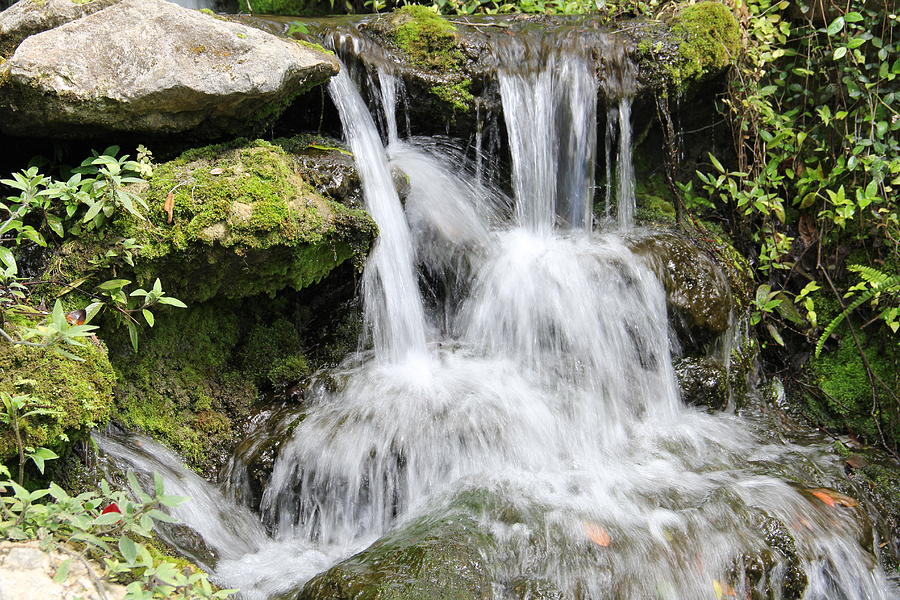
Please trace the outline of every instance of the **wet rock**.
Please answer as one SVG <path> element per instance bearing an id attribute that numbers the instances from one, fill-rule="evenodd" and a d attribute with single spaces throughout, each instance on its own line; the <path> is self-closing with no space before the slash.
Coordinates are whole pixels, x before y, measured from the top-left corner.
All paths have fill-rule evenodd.
<path id="1" fill-rule="evenodd" d="M 671 320 L 686 355 L 706 355 L 719 338 L 729 330 L 734 303 L 728 279 L 721 268 L 702 250 L 685 237 L 673 232 L 645 232 L 633 235 L 628 242 L 633 251 L 644 259 L 649 267 L 655 271 L 665 287 Z"/>
<path id="2" fill-rule="evenodd" d="M 102 566 L 88 561 L 81 561 L 59 551 L 45 551 L 40 549 L 37 543 L 2 541 L 0 545 L 0 600 L 62 600 L 72 598 L 81 598 L 85 600 L 119 600 L 125 597 L 126 587 L 101 580 L 100 575 L 104 570 Z M 54 578 L 62 563 L 70 559 L 70 568 L 67 576 L 62 582 L 55 582 Z"/>
<path id="3" fill-rule="evenodd" d="M 55 28 L 63 24 L 104 9 L 121 0 L 20 0 L 0 14 L 0 56 L 9 57 L 21 41 L 32 35 Z"/>
<path id="4" fill-rule="evenodd" d="M 699 406 L 706 406 L 713 409 L 724 409 L 728 402 L 728 376 L 725 368 L 718 360 L 711 358 L 703 358 L 689 357 L 677 360 L 674 364 L 676 377 L 680 387 L 683 401 L 687 403 Z"/>
<path id="5" fill-rule="evenodd" d="M 345 260 L 364 257 L 377 229 L 369 215 L 320 196 L 310 185 L 288 155 L 278 146 L 259 141 L 218 145 L 188 151 L 176 160 L 158 166 L 144 195 L 151 208 L 151 226 L 130 220 L 123 233 L 144 245 L 134 266 L 139 280 L 145 281 L 165 272 L 167 285 L 175 296 L 187 302 L 203 301 L 216 296 L 239 298 L 262 293 L 271 294 L 288 287 L 299 290 L 318 282 Z M 163 208 L 170 193 L 174 205 L 171 225 Z"/>
<path id="6" fill-rule="evenodd" d="M 339 68 L 336 59 L 311 45 L 274 36 L 259 30 L 180 7 L 164 0 L 123 0 L 107 8 L 24 40 L 0 69 L 0 128 L 9 135 L 72 138 L 92 137 L 113 132 L 133 132 L 161 136 L 190 131 L 196 137 L 217 137 L 250 133 L 279 114 L 293 98 L 334 75 Z"/>
<path id="7" fill-rule="evenodd" d="M 362 552 L 342 562 L 309 581 L 296 600 L 489 600 L 493 598 L 491 581 L 486 572 L 479 549 L 489 543 L 471 518 L 460 515 L 437 520 L 424 518 L 386 536 Z"/>

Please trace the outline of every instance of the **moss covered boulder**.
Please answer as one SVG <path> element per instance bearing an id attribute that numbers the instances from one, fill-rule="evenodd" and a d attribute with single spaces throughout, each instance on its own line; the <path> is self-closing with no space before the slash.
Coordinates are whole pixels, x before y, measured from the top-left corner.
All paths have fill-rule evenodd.
<path id="1" fill-rule="evenodd" d="M 296 600 L 489 600 L 493 598 L 491 581 L 487 574 L 479 548 L 483 548 L 490 542 L 470 517 L 461 514 L 439 519 L 423 518 L 389 534 L 362 552 L 342 562 L 309 581 Z"/>
<path id="2" fill-rule="evenodd" d="M 16 395 L 30 395 L 34 407 L 48 409 L 50 413 L 27 418 L 24 427 L 24 443 L 28 446 L 43 446 L 59 450 L 82 437 L 92 428 L 104 425 L 113 413 L 114 405 L 113 387 L 117 378 L 107 356 L 106 347 L 98 341 L 85 341 L 82 346 L 66 346 L 66 350 L 83 360 L 77 361 L 63 356 L 50 349 L 12 345 L 0 339 L 0 392 Z M 0 424 L 0 461 L 15 456 L 17 451 L 12 431 L 8 426 Z"/>
<path id="3" fill-rule="evenodd" d="M 157 276 L 163 277 L 169 293 L 189 302 L 201 302 L 217 296 L 239 298 L 264 293 L 272 295 L 285 288 L 301 289 L 318 282 L 342 262 L 352 258 L 363 258 L 377 231 L 373 220 L 366 214 L 320 196 L 302 176 L 294 159 L 279 147 L 262 141 L 233 143 L 190 150 L 178 158 L 157 168 L 144 195 L 150 207 L 150 225 L 126 223 L 124 233 L 144 245 L 135 268 L 140 281 L 150 281 Z"/>

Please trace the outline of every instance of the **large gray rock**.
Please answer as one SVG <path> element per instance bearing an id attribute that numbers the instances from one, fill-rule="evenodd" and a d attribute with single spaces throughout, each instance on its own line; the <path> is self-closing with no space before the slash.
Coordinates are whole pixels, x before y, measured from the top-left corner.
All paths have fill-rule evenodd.
<path id="1" fill-rule="evenodd" d="M 9 56 L 21 42 L 28 37 L 101 10 L 121 0 L 21 0 L 0 13 L 0 56 Z"/>
<path id="2" fill-rule="evenodd" d="M 180 7 L 164 0 L 123 0 L 107 8 L 24 40 L 0 70 L 0 130 L 11 135 L 70 138 L 83 138 L 117 131 L 161 135 L 191 131 L 197 138 L 247 134 L 278 114 L 292 98 L 336 74 L 339 67 L 335 57 L 308 45 Z"/>

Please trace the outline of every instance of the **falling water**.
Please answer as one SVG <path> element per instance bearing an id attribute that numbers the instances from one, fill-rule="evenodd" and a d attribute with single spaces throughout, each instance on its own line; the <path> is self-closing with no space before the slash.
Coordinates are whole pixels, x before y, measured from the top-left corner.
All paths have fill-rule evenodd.
<path id="1" fill-rule="evenodd" d="M 872 543 L 862 512 L 833 510 L 802 492 L 794 481 L 807 481 L 809 472 L 834 473 L 828 454 L 816 448 L 760 442 L 752 422 L 731 414 L 708 414 L 683 405 L 673 376 L 664 291 L 658 279 L 629 248 L 633 192 L 629 99 L 612 109 L 618 126 L 617 188 L 620 232 L 601 234 L 590 232 L 595 118 L 588 92 L 596 87 L 582 57 L 552 52 L 528 69 L 522 46 L 510 50 L 498 73 L 513 162 L 514 220 L 504 223 L 502 193 L 484 189 L 446 153 L 415 140 L 392 140 L 389 156 L 381 143 L 373 119 L 349 77 L 342 72 L 330 87 L 363 181 L 367 205 L 380 227 L 380 240 L 367 263 L 364 300 L 376 347 L 331 374 L 337 389 L 311 389 L 305 415 L 281 450 L 260 506 L 272 538 L 240 508 L 177 468 L 175 458 L 156 447 L 151 454 L 111 438 L 100 442 L 106 453 L 142 471 L 161 470 L 176 492 L 194 497 L 194 512 L 176 512 L 222 557 L 211 567 L 218 582 L 244 589 L 245 598 L 270 598 L 424 514 L 438 519 L 465 509 L 494 543 L 481 549 L 498 600 L 521 578 L 544 583 L 565 598 L 632 598 L 707 599 L 719 596 L 780 598 L 805 577 L 807 599 L 887 599 L 892 593 L 865 543 Z M 442 323 L 436 344 L 426 345 L 426 317 L 416 275 L 417 264 L 433 275 L 455 280 L 429 317 Z M 403 169 L 411 183 L 405 212 L 391 181 L 390 165 Z M 392 112 L 390 88 L 381 77 L 384 109 Z M 482 498 L 474 510 L 460 498 Z"/>
<path id="2" fill-rule="evenodd" d="M 618 223 L 620 228 L 624 229 L 633 225 L 635 205 L 635 187 L 632 157 L 631 114 L 631 99 L 626 97 L 619 100 L 617 122 L 619 126 L 619 145 L 617 169 L 618 183 Z"/>
<path id="3" fill-rule="evenodd" d="M 367 209 L 378 224 L 380 235 L 367 263 L 364 282 L 366 321 L 372 330 L 377 356 L 391 363 L 414 354 L 424 354 L 426 340 L 424 311 L 418 288 L 414 259 L 413 246 L 408 227 L 390 171 L 385 151 L 370 113 L 345 68 L 329 84 L 329 92 L 340 113 L 345 137 L 357 160 Z"/>

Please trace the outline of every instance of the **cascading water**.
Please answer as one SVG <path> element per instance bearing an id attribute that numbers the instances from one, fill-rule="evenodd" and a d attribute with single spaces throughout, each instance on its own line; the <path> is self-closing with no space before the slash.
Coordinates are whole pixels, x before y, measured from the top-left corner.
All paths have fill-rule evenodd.
<path id="1" fill-rule="evenodd" d="M 570 51 L 545 52 L 538 61 L 523 60 L 526 47 L 513 44 L 498 51 L 500 89 L 512 154 L 514 219 L 504 223 L 502 194 L 488 191 L 454 166 L 441 148 L 398 138 L 394 115 L 395 82 L 386 71 L 378 79 L 391 147 L 386 151 L 360 94 L 345 70 L 329 85 L 363 181 L 367 207 L 380 226 L 380 240 L 366 267 L 364 298 L 375 347 L 333 374 L 338 391 L 311 390 L 307 412 L 281 450 L 260 507 L 272 538 L 240 508 L 232 519 L 229 501 L 178 470 L 169 454 L 154 448 L 158 462 L 113 438 L 101 438 L 102 449 L 140 471 L 161 470 L 173 491 L 194 497 L 195 512 L 175 512 L 222 556 L 211 568 L 220 584 L 242 588 L 245 598 L 270 598 L 424 514 L 435 519 L 464 510 L 494 542 L 482 549 L 497 600 L 510 597 L 510 584 L 523 578 L 547 585 L 566 598 L 650 598 L 781 597 L 805 577 L 807 599 L 887 599 L 891 592 L 872 555 L 863 549 L 864 525 L 853 511 L 835 512 L 798 491 L 807 470 L 828 472 L 828 457 L 818 449 L 760 442 L 751 422 L 730 414 L 711 415 L 681 405 L 673 373 L 664 292 L 658 279 L 629 248 L 634 195 L 628 94 L 619 94 L 607 130 L 607 155 L 613 147 L 610 131 L 618 129 L 617 184 L 618 232 L 602 234 L 591 232 L 596 81 L 586 58 Z M 444 282 L 445 301 L 427 318 L 416 274 L 417 265 Z M 410 179 L 405 211 L 391 180 L 390 166 L 400 168 Z M 477 511 L 460 498 L 481 497 Z M 228 552 L 230 535 L 243 541 Z"/>

